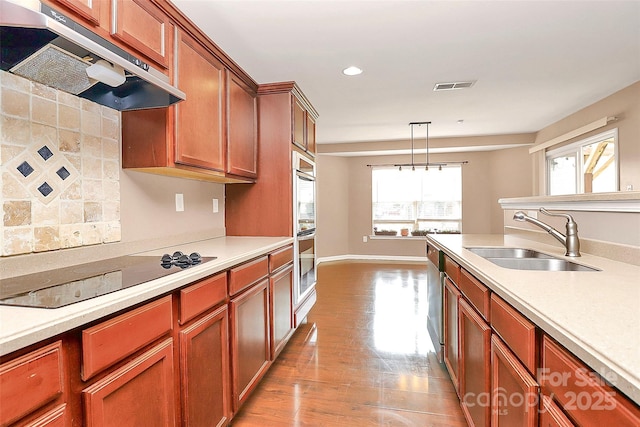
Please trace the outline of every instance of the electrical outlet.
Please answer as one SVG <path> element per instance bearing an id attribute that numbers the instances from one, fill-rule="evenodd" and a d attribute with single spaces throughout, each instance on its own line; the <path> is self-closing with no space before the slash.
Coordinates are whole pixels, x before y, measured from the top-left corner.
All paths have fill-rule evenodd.
<path id="1" fill-rule="evenodd" d="M 176 211 L 177 212 L 183 212 L 184 210 L 184 198 L 182 193 L 176 193 L 175 197 Z"/>
<path id="2" fill-rule="evenodd" d="M 364 235 L 362 238 L 363 243 L 367 243 L 368 239 L 368 236 Z"/>
<path id="3" fill-rule="evenodd" d="M 219 212 L 219 208 L 218 199 L 213 198 L 213 204 L 212 202 L 213 213 L 217 213 Z"/>

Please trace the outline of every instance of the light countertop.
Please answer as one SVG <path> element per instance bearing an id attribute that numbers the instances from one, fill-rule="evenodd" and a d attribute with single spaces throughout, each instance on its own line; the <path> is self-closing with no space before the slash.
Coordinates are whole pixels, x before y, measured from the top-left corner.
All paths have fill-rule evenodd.
<path id="1" fill-rule="evenodd" d="M 203 278 L 234 266 L 293 242 L 291 237 L 222 237 L 184 244 L 133 254 L 158 256 L 158 261 L 163 254 L 180 250 L 187 253 L 198 252 L 204 257 L 216 255 L 216 259 L 164 277 L 98 297 L 55 309 L 0 306 L 0 355 L 4 355 L 40 341 L 57 335 L 171 291 Z"/>
<path id="2" fill-rule="evenodd" d="M 564 248 L 560 245 L 549 245 L 508 235 L 430 235 L 427 240 L 475 276 L 494 292 L 512 305 L 544 331 L 563 345 L 594 370 L 599 373 L 635 402 L 640 405 L 640 267 L 584 253 L 578 258 L 564 257 Z M 562 271 L 556 272 L 519 270 L 502 268 L 464 248 L 475 246 L 502 246 L 528 248 L 602 270 L 583 272 Z"/>

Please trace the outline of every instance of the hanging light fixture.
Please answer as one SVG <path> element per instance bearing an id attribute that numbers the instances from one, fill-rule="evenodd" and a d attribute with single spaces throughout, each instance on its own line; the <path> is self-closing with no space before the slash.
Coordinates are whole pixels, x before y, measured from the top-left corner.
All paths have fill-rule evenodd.
<path id="1" fill-rule="evenodd" d="M 380 167 L 391 167 L 389 166 L 397 167 L 399 171 L 402 171 L 403 167 L 409 167 L 410 165 L 412 171 L 416 171 L 416 166 L 420 167 L 424 166 L 426 171 L 428 171 L 430 166 L 436 167 L 437 166 L 440 171 L 449 164 L 467 164 L 468 161 L 438 162 L 432 163 L 429 158 L 430 151 L 429 150 L 429 129 L 430 121 L 425 121 L 421 122 L 409 122 L 410 129 L 411 151 L 411 163 L 395 164 L 366 165 L 369 167 L 379 166 Z M 426 162 L 422 163 L 416 163 L 414 152 L 415 148 L 414 137 L 414 126 L 426 126 Z"/>

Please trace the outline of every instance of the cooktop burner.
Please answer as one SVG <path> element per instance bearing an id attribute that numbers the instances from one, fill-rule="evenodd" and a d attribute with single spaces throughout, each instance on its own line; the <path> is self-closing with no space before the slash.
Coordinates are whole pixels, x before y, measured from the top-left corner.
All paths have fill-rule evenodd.
<path id="1" fill-rule="evenodd" d="M 38 273 L 0 280 L 0 305 L 5 305 L 44 308 L 57 308 L 103 295 L 140 284 L 178 272 L 195 265 L 213 260 L 218 257 L 201 257 L 197 252 L 186 255 L 181 252 L 176 252 L 171 255 L 167 254 L 160 258 L 153 256 L 126 256 Z"/>

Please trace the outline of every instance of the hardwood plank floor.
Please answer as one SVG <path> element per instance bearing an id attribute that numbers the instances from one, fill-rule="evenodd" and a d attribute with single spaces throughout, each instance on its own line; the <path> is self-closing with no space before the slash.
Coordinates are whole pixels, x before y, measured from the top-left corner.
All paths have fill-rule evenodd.
<path id="1" fill-rule="evenodd" d="M 318 270 L 317 303 L 309 314 L 307 324 L 301 325 L 261 383 L 233 420 L 232 427 L 259 426 L 358 426 L 466 426 L 453 386 L 443 365 L 437 362 L 426 327 L 427 306 L 426 265 L 412 264 L 384 264 L 357 262 L 321 263 Z"/>

